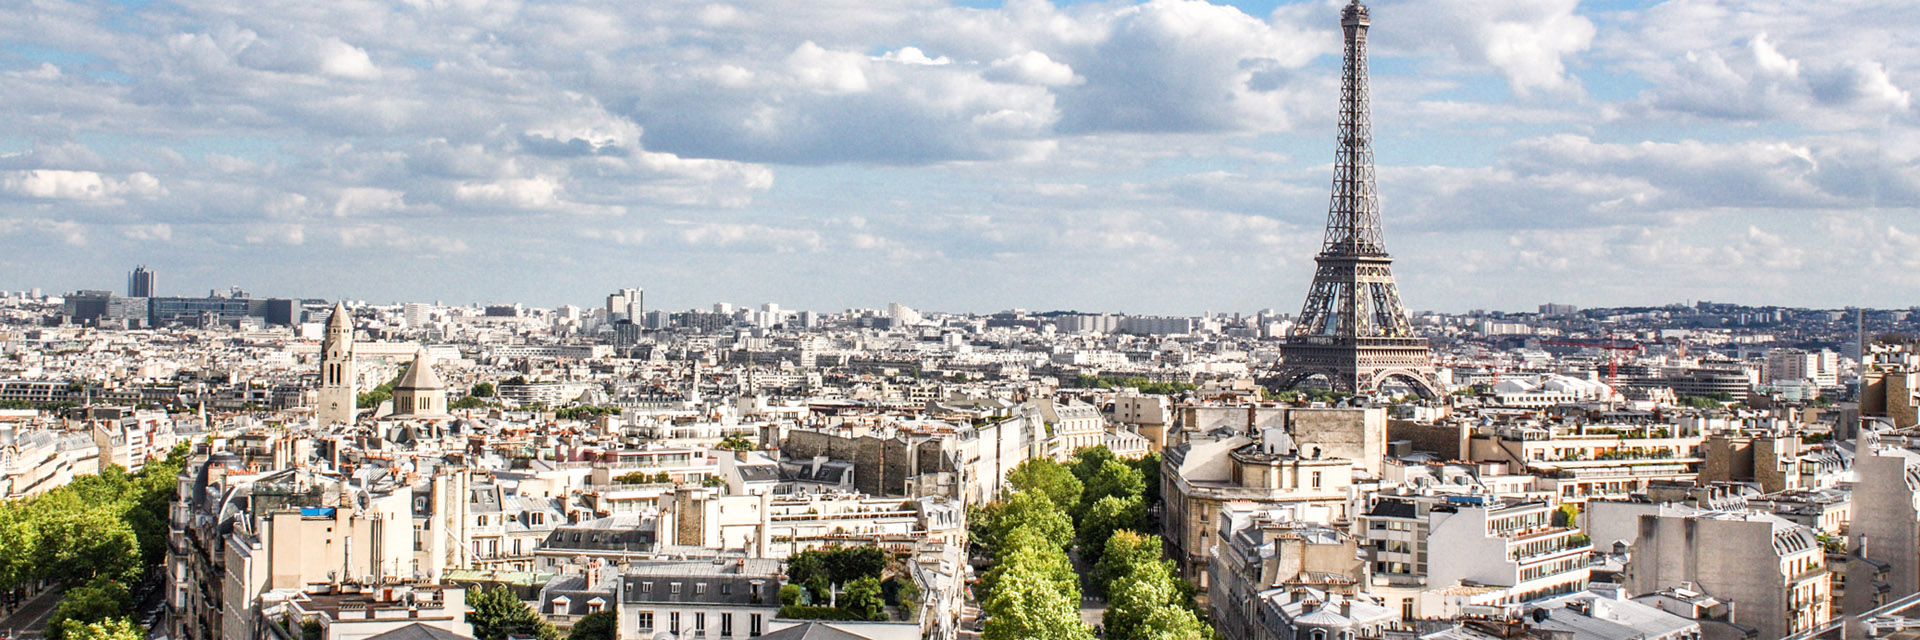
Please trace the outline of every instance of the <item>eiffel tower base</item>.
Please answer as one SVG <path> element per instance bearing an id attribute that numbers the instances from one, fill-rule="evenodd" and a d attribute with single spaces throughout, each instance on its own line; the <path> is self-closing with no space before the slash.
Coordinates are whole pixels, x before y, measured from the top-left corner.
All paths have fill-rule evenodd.
<path id="1" fill-rule="evenodd" d="M 1426 340 L 1421 338 L 1347 338 L 1327 336 L 1293 336 L 1282 347 L 1282 363 L 1274 381 L 1279 389 L 1293 389 L 1305 380 L 1317 376 L 1324 377 L 1333 391 L 1364 395 L 1376 393 L 1388 381 L 1401 381 L 1425 399 L 1437 399 L 1441 393 Z"/>

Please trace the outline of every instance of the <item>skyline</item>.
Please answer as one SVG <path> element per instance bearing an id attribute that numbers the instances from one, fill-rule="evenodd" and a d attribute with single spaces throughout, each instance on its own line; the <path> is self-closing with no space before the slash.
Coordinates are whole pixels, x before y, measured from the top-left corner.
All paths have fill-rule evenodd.
<path id="1" fill-rule="evenodd" d="M 22 99 L 1 105 L 0 226 L 0 289 L 112 289 L 137 262 L 154 267 L 168 296 L 236 285 L 266 295 L 589 305 L 618 287 L 641 286 L 670 309 L 723 300 L 825 310 L 904 303 L 917 308 L 982 312 L 1013 308 L 1175 313 L 1212 309 L 1297 311 L 1311 277 L 1331 181 L 1339 42 L 1336 2 L 1212 5 L 1197 2 L 1101 3 L 744 3 L 639 8 L 473 1 L 325 8 L 289 3 L 63 3 L 0 9 L 0 87 Z M 1434 2 L 1373 2 L 1373 108 L 1385 235 L 1410 310 L 1527 309 L 1542 302 L 1645 307 L 1699 299 L 1821 308 L 1910 306 L 1920 279 L 1869 275 L 1920 268 L 1920 152 L 1916 152 L 1914 17 L 1888 2 L 1514 2 L 1457 7 Z"/>

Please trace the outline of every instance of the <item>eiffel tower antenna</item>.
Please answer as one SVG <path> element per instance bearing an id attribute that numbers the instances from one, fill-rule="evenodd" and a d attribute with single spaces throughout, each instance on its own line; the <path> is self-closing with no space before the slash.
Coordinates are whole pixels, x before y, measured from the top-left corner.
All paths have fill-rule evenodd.
<path id="1" fill-rule="evenodd" d="M 1334 390 L 1361 394 L 1377 392 L 1384 381 L 1399 380 L 1424 397 L 1437 397 L 1439 390 L 1426 340 L 1413 336 L 1390 269 L 1391 258 L 1384 248 L 1374 171 L 1369 106 L 1366 43 L 1371 18 L 1367 7 L 1355 0 L 1343 8 L 1341 20 L 1345 42 L 1343 59 L 1338 142 L 1327 225 L 1322 250 L 1316 258 L 1317 269 L 1301 314 L 1283 346 L 1279 383 L 1285 389 L 1318 375 Z"/>

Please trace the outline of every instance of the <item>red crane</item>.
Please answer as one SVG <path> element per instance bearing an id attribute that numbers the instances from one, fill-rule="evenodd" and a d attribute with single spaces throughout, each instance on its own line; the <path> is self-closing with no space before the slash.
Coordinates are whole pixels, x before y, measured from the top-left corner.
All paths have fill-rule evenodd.
<path id="1" fill-rule="evenodd" d="M 1569 339 L 1547 340 L 1542 343 L 1546 345 L 1598 349 L 1608 351 L 1609 367 L 1608 385 L 1616 388 L 1618 356 L 1620 352 L 1632 352 L 1644 354 L 1646 350 L 1643 344 L 1616 340 L 1610 336 L 1605 342 Z"/>

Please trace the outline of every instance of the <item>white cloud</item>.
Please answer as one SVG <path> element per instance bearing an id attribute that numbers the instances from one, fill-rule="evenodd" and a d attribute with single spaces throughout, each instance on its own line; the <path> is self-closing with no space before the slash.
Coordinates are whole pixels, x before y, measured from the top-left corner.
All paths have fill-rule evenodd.
<path id="1" fill-rule="evenodd" d="M 800 85 L 814 91 L 829 94 L 845 94 L 866 92 L 869 87 L 865 71 L 866 61 L 864 57 L 852 52 L 826 50 L 810 40 L 799 45 L 787 58 L 789 71 Z"/>
<path id="2" fill-rule="evenodd" d="M 1062 86 L 1085 82 L 1084 78 L 1078 77 L 1070 66 L 1054 61 L 1044 53 L 1037 51 L 1028 51 L 1023 53 L 996 60 L 991 64 L 987 78 L 1001 82 L 1013 82 L 1047 86 Z"/>
<path id="3" fill-rule="evenodd" d="M 365 50 L 346 43 L 336 38 L 329 38 L 321 42 L 319 53 L 319 71 L 335 77 L 363 80 L 374 79 L 380 75 L 380 71 L 373 63 Z"/>
<path id="4" fill-rule="evenodd" d="M 936 58 L 929 57 L 920 48 L 908 46 L 892 51 L 887 52 L 875 59 L 883 61 L 914 65 L 930 65 L 934 66 L 951 64 L 952 60 L 946 56 L 940 56 Z"/>
<path id="5" fill-rule="evenodd" d="M 521 179 L 510 179 L 481 183 L 463 183 L 455 188 L 455 197 L 464 202 L 528 209 L 538 209 L 552 207 L 558 203 L 557 195 L 561 189 L 559 184 L 550 178 L 536 177 Z"/>
<path id="6" fill-rule="evenodd" d="M 96 172 L 55 169 L 34 169 L 0 173 L 0 191 L 22 197 L 39 199 L 102 202 L 112 202 L 128 196 L 146 198 L 162 195 L 164 191 L 155 177 L 143 172 L 134 172 L 122 178 L 116 178 Z"/>

